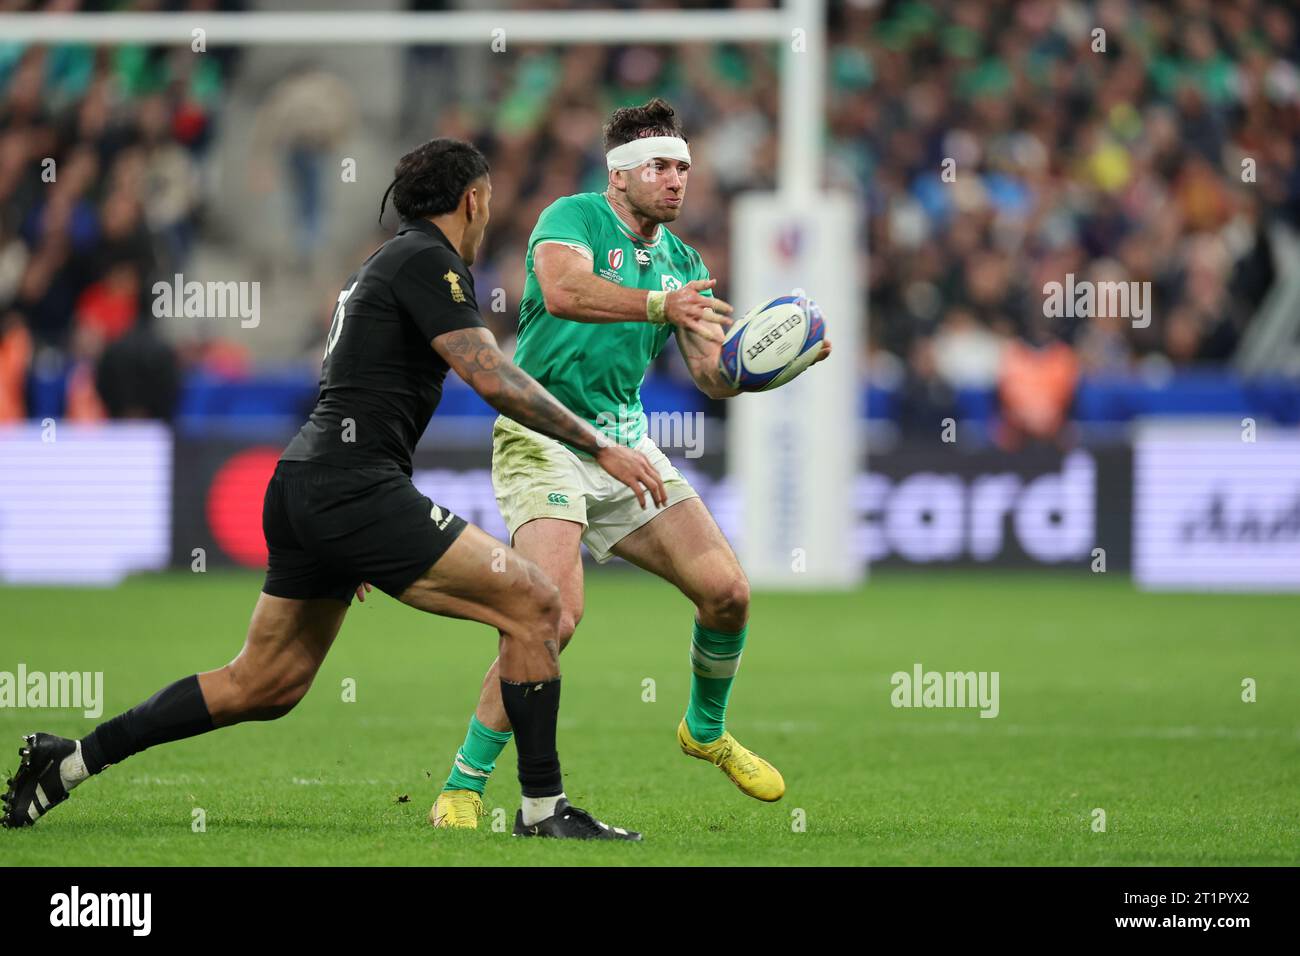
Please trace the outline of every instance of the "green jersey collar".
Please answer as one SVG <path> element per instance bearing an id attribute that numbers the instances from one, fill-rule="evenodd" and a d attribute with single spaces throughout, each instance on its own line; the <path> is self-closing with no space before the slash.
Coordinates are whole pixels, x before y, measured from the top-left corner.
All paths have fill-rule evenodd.
<path id="1" fill-rule="evenodd" d="M 609 201 L 607 194 L 601 193 L 605 206 L 611 215 L 620 231 L 628 238 L 648 248 L 656 246 L 661 240 L 665 230 L 662 223 L 657 224 L 654 239 L 648 240 L 634 232 L 622 219 L 618 212 Z"/>

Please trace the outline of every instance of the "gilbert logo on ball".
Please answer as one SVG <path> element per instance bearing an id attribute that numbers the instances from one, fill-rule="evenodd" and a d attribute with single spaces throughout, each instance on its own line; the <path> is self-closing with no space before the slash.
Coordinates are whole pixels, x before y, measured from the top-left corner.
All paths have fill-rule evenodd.
<path id="1" fill-rule="evenodd" d="M 721 348 L 720 370 L 734 388 L 744 391 L 763 391 L 777 388 L 791 381 L 810 366 L 820 352 L 820 344 L 825 336 L 825 325 L 820 310 L 809 298 L 787 294 L 768 301 L 754 308 L 731 327 Z"/>

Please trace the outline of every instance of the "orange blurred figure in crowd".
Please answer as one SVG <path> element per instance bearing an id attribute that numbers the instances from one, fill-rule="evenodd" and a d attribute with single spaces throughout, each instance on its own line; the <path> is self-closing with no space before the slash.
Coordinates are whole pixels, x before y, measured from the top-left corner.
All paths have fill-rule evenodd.
<path id="1" fill-rule="evenodd" d="M 18 422 L 25 417 L 26 407 L 24 392 L 27 373 L 33 353 L 32 338 L 24 323 L 14 315 L 0 317 L 0 423 Z"/>
<path id="2" fill-rule="evenodd" d="M 1038 348 L 1020 341 L 1011 341 L 1005 351 L 997 390 L 1002 416 L 996 435 L 998 445 L 1007 450 L 1017 450 L 1031 440 L 1060 444 L 1067 443 L 1066 426 L 1079 378 L 1079 363 L 1073 349 L 1059 340 Z"/>

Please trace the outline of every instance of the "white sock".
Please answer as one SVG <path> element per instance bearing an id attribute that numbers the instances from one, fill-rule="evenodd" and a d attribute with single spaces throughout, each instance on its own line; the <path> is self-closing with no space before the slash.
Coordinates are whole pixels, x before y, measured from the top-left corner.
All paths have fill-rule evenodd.
<path id="1" fill-rule="evenodd" d="M 64 758 L 61 762 L 59 768 L 60 777 L 65 789 L 69 791 L 82 782 L 90 776 L 83 760 L 80 741 L 77 741 L 75 752 Z"/>
<path id="2" fill-rule="evenodd" d="M 522 797 L 522 816 L 524 825 L 530 826 L 554 815 L 556 805 L 560 799 L 564 798 L 566 794 L 562 793 L 558 795 L 539 798 Z"/>

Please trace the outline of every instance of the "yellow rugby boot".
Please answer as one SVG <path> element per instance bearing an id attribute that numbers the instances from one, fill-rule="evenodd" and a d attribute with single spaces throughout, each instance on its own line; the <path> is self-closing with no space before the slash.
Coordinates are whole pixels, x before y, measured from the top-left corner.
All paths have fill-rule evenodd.
<path id="1" fill-rule="evenodd" d="M 730 733 L 726 732 L 716 741 L 705 744 L 695 741 L 691 736 L 684 718 L 678 728 L 678 741 L 683 752 L 690 756 L 709 761 L 720 768 L 743 793 L 760 800 L 770 802 L 779 800 L 785 792 L 785 784 L 781 773 L 767 761 L 740 744 Z"/>
<path id="2" fill-rule="evenodd" d="M 435 827 L 476 829 L 479 817 L 486 815 L 480 794 L 471 790 L 451 790 L 440 792 L 428 816 L 429 822 Z"/>

